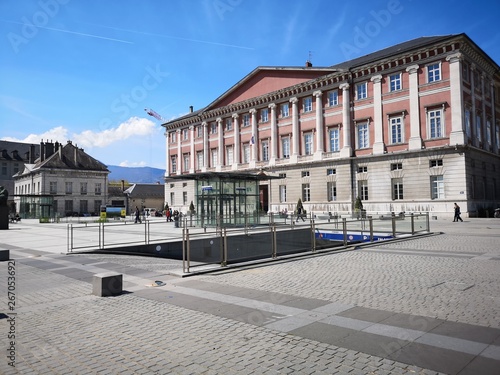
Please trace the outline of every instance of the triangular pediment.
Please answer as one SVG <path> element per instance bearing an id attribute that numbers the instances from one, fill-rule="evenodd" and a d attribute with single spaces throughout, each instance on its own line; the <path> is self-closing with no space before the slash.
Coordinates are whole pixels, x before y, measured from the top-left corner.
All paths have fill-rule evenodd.
<path id="1" fill-rule="evenodd" d="M 335 71 L 337 69 L 329 68 L 297 67 L 258 67 L 210 104 L 207 109 L 221 107 L 240 102 L 289 87 L 320 77 Z"/>

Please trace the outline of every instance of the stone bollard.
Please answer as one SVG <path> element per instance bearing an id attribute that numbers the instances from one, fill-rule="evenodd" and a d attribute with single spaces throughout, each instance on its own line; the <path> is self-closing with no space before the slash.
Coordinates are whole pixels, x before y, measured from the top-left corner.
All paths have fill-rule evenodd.
<path id="1" fill-rule="evenodd" d="M 94 274 L 92 284 L 93 290 L 92 294 L 98 296 L 103 297 L 110 296 L 114 296 L 118 295 L 122 293 L 123 279 L 123 275 L 118 273 L 110 272 L 108 273 Z"/>
<path id="2" fill-rule="evenodd" d="M 10 258 L 10 250 L 0 250 L 0 261 L 8 261 Z"/>

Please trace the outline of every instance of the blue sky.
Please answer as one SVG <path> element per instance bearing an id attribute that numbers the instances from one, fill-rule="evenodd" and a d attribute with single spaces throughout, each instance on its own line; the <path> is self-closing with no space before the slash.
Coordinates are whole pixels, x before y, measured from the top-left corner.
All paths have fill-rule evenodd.
<path id="1" fill-rule="evenodd" d="M 500 32 L 497 25 L 500 12 L 500 2 L 493 0 L 480 3 L 444 0 L 438 1 L 396 0 L 385 1 L 271 0 L 0 0 L 0 139 L 36 143 L 43 139 L 64 142 L 71 140 L 91 155 L 108 165 L 165 167 L 165 143 L 161 121 L 147 115 L 143 108 L 151 108 L 168 121 L 187 113 L 191 105 L 196 109 L 204 107 L 258 66 L 302 66 L 310 58 L 314 66 L 328 66 L 418 37 L 465 33 L 496 62 L 500 63 Z"/>

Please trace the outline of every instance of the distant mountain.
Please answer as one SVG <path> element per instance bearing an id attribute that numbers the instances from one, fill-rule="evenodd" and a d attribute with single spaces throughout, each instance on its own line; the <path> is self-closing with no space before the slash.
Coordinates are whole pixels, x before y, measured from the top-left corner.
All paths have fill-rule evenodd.
<path id="1" fill-rule="evenodd" d="M 117 181 L 124 180 L 130 183 L 155 183 L 159 182 L 160 184 L 164 184 L 164 178 L 165 170 L 156 168 L 148 167 L 125 167 L 109 165 L 107 166 L 111 173 L 110 173 L 108 177 L 109 181 Z"/>

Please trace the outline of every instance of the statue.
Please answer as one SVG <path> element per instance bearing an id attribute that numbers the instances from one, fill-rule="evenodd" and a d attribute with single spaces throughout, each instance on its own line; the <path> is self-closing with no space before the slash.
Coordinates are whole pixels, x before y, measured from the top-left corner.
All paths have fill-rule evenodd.
<path id="1" fill-rule="evenodd" d="M 8 195 L 8 191 L 3 187 L 5 186 L 0 186 L 0 206 L 7 206 Z"/>

